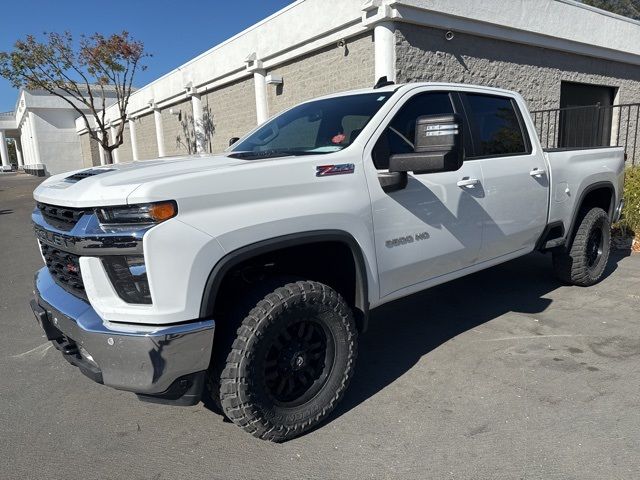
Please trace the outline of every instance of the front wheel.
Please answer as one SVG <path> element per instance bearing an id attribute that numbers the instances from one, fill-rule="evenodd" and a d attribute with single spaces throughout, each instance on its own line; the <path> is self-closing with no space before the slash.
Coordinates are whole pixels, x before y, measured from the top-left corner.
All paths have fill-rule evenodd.
<path id="1" fill-rule="evenodd" d="M 608 260 L 610 252 L 611 228 L 608 214 L 602 208 L 592 208 L 583 216 L 569 249 L 565 249 L 553 253 L 553 264 L 557 277 L 565 283 L 581 286 L 589 286 L 598 282 L 602 279 Z"/>
<path id="2" fill-rule="evenodd" d="M 352 312 L 343 298 L 328 286 L 313 281 L 299 281 L 280 286 L 259 301 L 243 320 L 220 377 L 220 401 L 225 415 L 244 430 L 259 438 L 276 442 L 288 440 L 312 428 L 326 418 L 342 397 L 353 374 L 357 352 L 357 332 Z"/>

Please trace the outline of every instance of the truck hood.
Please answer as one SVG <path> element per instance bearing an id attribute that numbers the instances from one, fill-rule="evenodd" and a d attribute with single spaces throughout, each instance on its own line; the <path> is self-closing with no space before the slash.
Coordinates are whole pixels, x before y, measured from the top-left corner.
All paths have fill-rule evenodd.
<path id="1" fill-rule="evenodd" d="M 224 168 L 233 168 L 248 164 L 247 160 L 232 158 L 225 155 L 203 155 L 199 156 L 184 156 L 109 165 L 74 171 L 52 176 L 34 190 L 34 199 L 39 202 L 75 208 L 80 208 L 126 204 L 128 196 L 141 185 L 163 179 Z"/>

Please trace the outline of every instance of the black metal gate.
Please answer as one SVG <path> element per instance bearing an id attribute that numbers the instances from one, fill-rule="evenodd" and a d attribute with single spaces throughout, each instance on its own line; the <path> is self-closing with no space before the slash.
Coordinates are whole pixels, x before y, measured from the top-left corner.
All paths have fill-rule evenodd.
<path id="1" fill-rule="evenodd" d="M 543 148 L 583 148 L 603 146 L 621 146 L 625 148 L 629 165 L 640 165 L 640 145 L 638 145 L 638 132 L 640 116 L 640 103 L 606 106 L 594 105 L 541 110 L 531 112 L 534 124 Z"/>

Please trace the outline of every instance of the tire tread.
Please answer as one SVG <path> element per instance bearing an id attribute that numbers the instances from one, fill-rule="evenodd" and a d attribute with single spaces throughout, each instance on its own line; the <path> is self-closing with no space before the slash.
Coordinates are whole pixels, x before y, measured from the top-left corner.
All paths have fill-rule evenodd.
<path id="1" fill-rule="evenodd" d="M 344 394 L 353 375 L 355 360 L 357 356 L 357 332 L 351 311 L 342 297 L 330 287 L 318 282 L 302 280 L 280 286 L 260 300 L 248 313 L 237 330 L 237 335 L 233 343 L 220 377 L 220 403 L 225 414 L 231 421 L 249 433 L 261 439 L 277 442 L 290 439 L 302 433 L 323 420 L 334 408 Z M 342 381 L 329 401 L 310 419 L 285 427 L 274 424 L 259 411 L 252 403 L 249 381 L 243 374 L 242 362 L 247 360 L 252 354 L 250 347 L 252 338 L 261 335 L 265 328 L 277 321 L 278 315 L 293 307 L 298 298 L 303 302 L 320 303 L 331 308 L 343 324 L 347 332 L 348 361 L 342 373 Z"/>

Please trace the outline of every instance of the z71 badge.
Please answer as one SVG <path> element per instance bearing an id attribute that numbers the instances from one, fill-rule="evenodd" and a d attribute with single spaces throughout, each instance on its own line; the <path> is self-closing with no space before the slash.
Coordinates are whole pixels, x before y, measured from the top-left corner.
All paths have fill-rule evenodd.
<path id="1" fill-rule="evenodd" d="M 354 173 L 355 167 L 351 162 L 346 164 L 326 165 L 316 167 L 316 176 L 319 177 L 338 175 L 346 174 L 350 174 Z"/>

